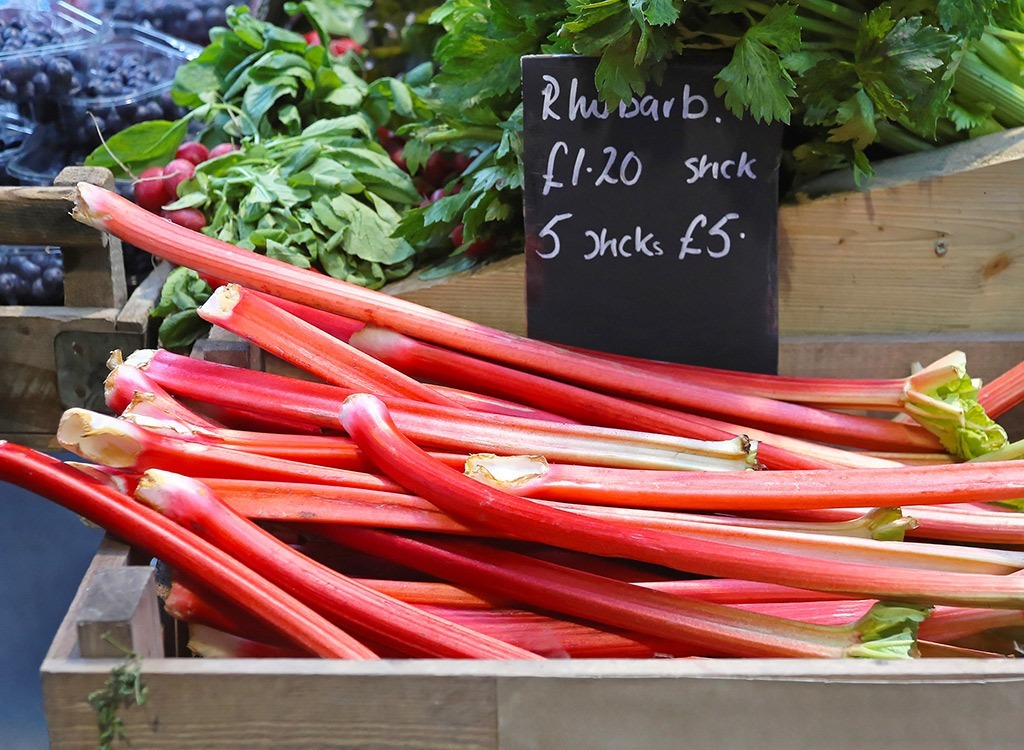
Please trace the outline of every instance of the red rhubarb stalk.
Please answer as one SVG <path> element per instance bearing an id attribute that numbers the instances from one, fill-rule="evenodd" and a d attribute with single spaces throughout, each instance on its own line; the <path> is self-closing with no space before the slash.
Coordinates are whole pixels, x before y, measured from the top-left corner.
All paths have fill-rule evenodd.
<path id="1" fill-rule="evenodd" d="M 1024 514 L 1002 511 L 988 511 L 977 508 L 966 509 L 952 506 L 918 505 L 907 505 L 902 508 L 905 515 L 916 523 L 906 529 L 906 535 L 915 538 L 971 544 L 1020 546 L 1024 535 Z M 838 522 L 855 517 L 861 511 L 851 508 L 836 508 L 795 511 L 776 511 L 756 514 L 758 518 L 767 517 L 786 520 L 821 522 Z"/>
<path id="2" fill-rule="evenodd" d="M 422 342 L 396 332 L 373 326 L 367 326 L 350 336 L 352 345 L 412 377 L 468 389 L 480 389 L 493 395 L 518 399 L 530 405 L 574 418 L 610 426 L 691 435 L 704 428 L 688 415 L 603 394 Z M 787 435 L 869 450 L 904 450 L 937 451 L 942 447 L 938 439 L 919 426 L 853 415 L 807 410 L 815 419 L 808 417 L 786 430 Z M 748 410 L 744 418 L 753 426 L 757 426 L 765 407 L 758 403 Z M 828 423 L 830 428 L 815 433 L 814 426 Z M 772 444 L 772 437 L 763 436 L 762 441 Z M 748 426 L 739 429 L 749 434 Z"/>
<path id="3" fill-rule="evenodd" d="M 838 560 L 913 568 L 978 573 L 1005 574 L 1024 568 L 1024 552 L 968 547 L 905 542 L 899 544 L 867 538 L 833 536 L 792 529 L 771 529 L 731 525 L 726 518 L 717 523 L 696 515 L 631 509 L 549 503 L 548 507 L 620 525 L 624 534 L 632 529 L 674 532 L 691 537 L 769 551 L 787 552 L 828 560 Z M 209 480 L 205 483 L 223 503 L 250 520 L 288 522 L 312 521 L 370 527 L 464 535 L 490 536 L 503 534 L 483 527 L 465 524 L 449 516 L 427 501 L 414 495 L 312 485 L 295 485 L 225 480 Z"/>
<path id="4" fill-rule="evenodd" d="M 913 621 L 924 618 L 923 610 L 881 607 L 871 617 L 843 629 L 804 624 L 652 590 L 464 540 L 412 539 L 374 530 L 332 526 L 314 526 L 310 529 L 326 538 L 387 559 L 396 560 L 442 578 L 551 611 L 684 644 L 708 648 L 725 655 L 760 657 L 820 657 L 871 656 L 885 658 L 907 658 L 913 652 Z M 878 633 L 876 617 L 888 621 Z"/>
<path id="5" fill-rule="evenodd" d="M 0 440 L 0 475 L 3 479 L 49 499 L 86 518 L 115 535 L 202 581 L 204 586 L 266 624 L 282 638 L 318 656 L 357 659 L 375 659 L 374 653 L 318 614 L 232 557 L 157 513 L 53 458 L 12 443 Z"/>
<path id="6" fill-rule="evenodd" d="M 589 464 L 643 467 L 659 469 L 692 469 L 736 471 L 757 465 L 753 448 L 745 438 L 709 442 L 653 433 L 570 424 L 453 409 L 406 399 L 390 398 L 389 404 L 402 429 L 423 447 L 455 452 L 489 451 L 502 454 L 542 453 L 552 460 Z M 170 393 L 186 399 L 236 406 L 258 404 L 272 414 L 305 420 L 329 430 L 338 429 L 337 415 L 342 402 L 353 391 L 334 386 L 193 359 L 161 350 L 146 350 L 133 353 L 124 364 L 140 367 Z"/>
<path id="7" fill-rule="evenodd" d="M 456 403 L 434 390 L 407 376 L 236 284 L 229 284 L 217 288 L 213 294 L 198 310 L 200 317 L 233 333 L 272 354 L 329 383 L 382 396 L 398 396 L 452 406 Z"/>
<path id="8" fill-rule="evenodd" d="M 314 465 L 181 439 L 143 428 L 130 422 L 83 409 L 73 408 L 63 414 L 57 429 L 57 439 L 61 446 L 81 457 L 112 468 L 126 469 L 140 472 L 150 468 L 179 469 L 186 466 L 191 474 L 225 477 L 340 484 L 378 490 L 400 492 L 401 486 L 381 476 L 360 471 Z"/>
<path id="9" fill-rule="evenodd" d="M 227 551 L 316 610 L 373 640 L 411 655 L 456 658 L 482 658 L 511 659 L 534 658 L 532 654 L 428 615 L 411 606 L 380 594 L 305 557 L 267 532 L 233 512 L 197 480 L 167 471 L 151 470 L 144 474 L 136 491 L 136 497 L 178 523 L 193 530 L 216 546 Z"/>
<path id="10" fill-rule="evenodd" d="M 112 191 L 80 182 L 73 216 L 82 222 L 120 238 L 169 261 L 221 279 L 403 333 L 436 344 L 622 396 L 698 411 L 714 402 L 716 413 L 740 418 L 754 410 L 769 424 L 816 421 L 806 410 L 779 402 L 706 387 L 681 384 L 677 378 L 598 358 L 584 356 L 561 347 L 503 332 L 372 290 L 247 251 L 217 239 L 163 221 Z M 827 425 L 833 418 L 822 411 L 820 419 Z M 958 438 L 951 443 L 959 447 L 965 442 Z"/>
<path id="11" fill-rule="evenodd" d="M 983 385 L 979 393 L 978 402 L 992 418 L 997 418 L 1024 402 L 1024 362 L 1021 362 Z"/>
<path id="12" fill-rule="evenodd" d="M 807 471 L 771 471 L 727 473 L 691 472 L 657 472 L 549 463 L 541 456 L 498 457 L 476 454 L 467 461 L 466 474 L 509 493 L 536 499 L 654 509 L 734 511 L 748 512 L 760 509 L 862 508 L 1009 500 L 1024 495 L 1024 461 L 1011 461 L 868 469 L 837 469 L 829 472 Z"/>
<path id="13" fill-rule="evenodd" d="M 242 637 L 201 624 L 192 624 L 189 628 L 189 639 L 186 646 L 196 656 L 204 658 L 291 658 L 302 657 L 301 653 L 286 647 L 264 643 Z"/>
<path id="14" fill-rule="evenodd" d="M 628 529 L 601 519 L 586 518 L 534 503 L 477 481 L 438 462 L 415 445 L 398 430 L 383 402 L 370 394 L 358 394 L 346 399 L 340 414 L 343 427 L 384 472 L 411 491 L 466 522 L 476 523 L 526 539 L 569 549 L 648 562 L 711 577 L 735 577 L 863 597 L 927 603 L 1008 608 L 1024 606 L 1024 578 L 984 574 L 937 572 L 859 563 L 833 562 L 826 566 L 808 556 L 748 549 L 655 530 Z M 770 476 L 773 472 L 754 472 L 750 474 Z"/>
<path id="15" fill-rule="evenodd" d="M 201 477 L 202 481 L 223 501 L 252 520 L 289 522 L 314 519 L 326 523 L 339 523 L 453 533 L 482 533 L 480 528 L 474 529 L 442 512 L 434 505 L 415 495 L 322 484 Z M 808 534 L 891 541 L 901 540 L 912 519 L 903 518 L 898 509 L 876 509 L 847 520 L 818 523 L 692 513 L 681 513 L 566 503 L 538 500 L 537 502 L 579 514 L 619 521 L 625 524 L 680 531 L 689 530 L 696 522 L 707 525 L 742 527 Z"/>
<path id="16" fill-rule="evenodd" d="M 827 598 L 839 599 L 843 597 L 830 597 L 819 592 L 737 579 L 687 579 L 667 581 L 633 581 L 634 585 L 697 600 L 725 604 L 806 601 L 820 601 Z M 360 579 L 367 585 L 381 592 L 412 604 L 423 605 L 433 605 L 456 608 L 485 609 L 507 604 L 513 599 L 482 595 L 471 590 L 446 583 L 400 580 Z"/>

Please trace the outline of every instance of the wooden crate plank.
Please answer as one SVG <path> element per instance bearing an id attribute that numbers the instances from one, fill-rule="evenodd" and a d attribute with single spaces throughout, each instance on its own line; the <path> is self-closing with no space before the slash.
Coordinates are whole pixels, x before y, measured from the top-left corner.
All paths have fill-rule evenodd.
<path id="1" fill-rule="evenodd" d="M 117 658 L 133 652 L 143 658 L 163 657 L 164 649 L 154 571 L 150 566 L 125 566 L 108 568 L 95 573 L 77 611 L 76 623 L 80 654 L 84 658 Z"/>
<path id="2" fill-rule="evenodd" d="M 498 679 L 500 750 L 535 750 L 542 747 L 563 750 L 635 750 L 677 750 L 681 748 L 757 748 L 761 750 L 791 750 L 795 748 L 826 748 L 838 750 L 896 747 L 906 750 L 983 747 L 987 750 L 1008 750 L 1021 746 L 1015 720 L 1024 706 L 1023 673 L 1018 668 L 996 674 L 971 676 L 977 662 L 937 660 L 946 664 L 921 672 L 901 664 L 848 664 L 848 660 L 803 666 L 800 659 L 781 672 L 770 662 L 725 660 L 702 671 L 698 663 L 677 673 L 669 666 L 661 676 L 629 674 L 632 669 L 620 667 L 621 676 L 607 675 L 607 667 L 578 664 L 575 675 Z"/>
<path id="3" fill-rule="evenodd" d="M 115 310 L 111 309 L 95 309 L 52 307 L 0 307 L 0 378 L 5 386 L 0 389 L 0 434 L 34 434 L 44 443 L 48 444 L 63 410 L 60 400 L 53 346 L 55 338 L 62 331 L 74 330 L 100 332 L 113 331 Z"/>
<path id="4" fill-rule="evenodd" d="M 209 750 L 274 750 L 412 748 L 419 750 L 496 750 L 495 680 L 491 675 L 441 674 L 420 661 L 414 670 L 394 670 L 388 661 L 369 668 L 349 663 L 331 663 L 320 660 L 231 660 L 183 659 L 144 660 L 141 673 L 149 695 L 145 705 L 121 712 L 133 750 L 178 750 L 189 746 Z M 100 686 L 117 660 L 81 660 L 71 663 L 44 665 L 43 684 L 52 750 L 96 750 L 96 720 L 84 697 Z"/>
<path id="5" fill-rule="evenodd" d="M 402 298 L 483 324 L 520 334 L 526 332 L 524 255 L 516 255 L 480 267 L 471 271 L 444 278 L 425 281 L 415 276 L 387 285 L 384 291 Z"/>
<path id="6" fill-rule="evenodd" d="M 96 243 L 96 230 L 73 219 L 69 214 L 74 198 L 74 186 L 53 187 L 49 186 L 2 186 L 0 190 L 0 240 L 4 244 L 24 245 L 87 246 Z"/>

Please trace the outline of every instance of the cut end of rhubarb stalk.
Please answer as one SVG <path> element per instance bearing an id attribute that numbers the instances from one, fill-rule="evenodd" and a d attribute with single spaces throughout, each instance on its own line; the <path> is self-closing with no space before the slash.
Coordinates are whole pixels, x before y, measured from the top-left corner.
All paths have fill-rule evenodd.
<path id="1" fill-rule="evenodd" d="M 202 319 L 211 322 L 229 317 L 241 298 L 241 291 L 239 286 L 234 284 L 227 284 L 217 288 L 202 306 L 197 311 Z"/>
<path id="2" fill-rule="evenodd" d="M 912 604 L 878 602 L 857 622 L 856 628 L 860 635 L 861 642 L 847 649 L 846 656 L 857 658 L 889 659 L 890 660 L 916 658 L 919 654 L 917 646 L 917 636 L 919 625 L 929 614 L 931 608 Z"/>
<path id="3" fill-rule="evenodd" d="M 965 460 L 976 458 L 1007 445 L 1007 436 L 1003 428 L 988 416 L 978 400 L 980 383 L 968 376 L 966 369 L 966 356 L 961 352 L 954 352 L 919 371 L 907 379 L 903 395 L 904 410 L 926 429 L 938 437 L 946 450 L 952 455 Z"/>
<path id="4" fill-rule="evenodd" d="M 472 454 L 466 460 L 464 473 L 469 476 L 483 483 L 497 488 L 518 487 L 533 479 L 546 473 L 548 469 L 548 462 L 543 456 L 535 455 L 499 456 L 492 454 Z"/>
<path id="5" fill-rule="evenodd" d="M 118 419 L 80 408 L 72 408 L 64 412 L 58 426 L 56 437 L 62 447 L 82 457 L 113 468 L 128 468 L 134 466 L 141 450 L 141 445 L 126 429 L 127 425 Z"/>
<path id="6" fill-rule="evenodd" d="M 111 215 L 106 199 L 107 191 L 100 187 L 84 182 L 78 182 L 74 208 L 71 212 L 71 216 L 77 221 L 101 230 L 105 230 L 107 221 Z"/>
<path id="7" fill-rule="evenodd" d="M 138 349 L 131 353 L 128 357 L 123 360 L 123 364 L 130 367 L 135 367 L 144 370 L 149 364 L 157 353 L 157 350 L 151 349 Z"/>

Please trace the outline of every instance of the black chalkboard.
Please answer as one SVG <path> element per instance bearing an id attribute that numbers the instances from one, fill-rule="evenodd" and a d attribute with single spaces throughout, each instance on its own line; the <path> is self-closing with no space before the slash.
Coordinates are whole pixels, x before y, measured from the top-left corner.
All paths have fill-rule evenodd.
<path id="1" fill-rule="evenodd" d="M 594 84 L 595 58 L 540 54 L 523 58 L 524 138 L 524 202 L 526 245 L 528 333 L 534 338 L 623 354 L 756 372 L 775 372 L 778 356 L 776 251 L 781 128 L 732 115 L 714 94 L 714 76 L 721 68 L 721 58 L 701 57 L 673 61 L 660 81 L 627 105 L 609 109 L 598 101 Z"/>

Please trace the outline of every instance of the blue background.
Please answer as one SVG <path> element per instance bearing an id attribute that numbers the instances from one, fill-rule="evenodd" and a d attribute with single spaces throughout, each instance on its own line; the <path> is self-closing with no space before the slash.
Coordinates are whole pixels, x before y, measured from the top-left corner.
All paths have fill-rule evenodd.
<path id="1" fill-rule="evenodd" d="M 86 526 L 78 516 L 51 502 L 0 480 L 0 653 L 0 737 L 5 750 L 46 750 L 49 746 L 43 710 L 39 669 L 50 643 L 101 540 L 102 531 Z"/>

